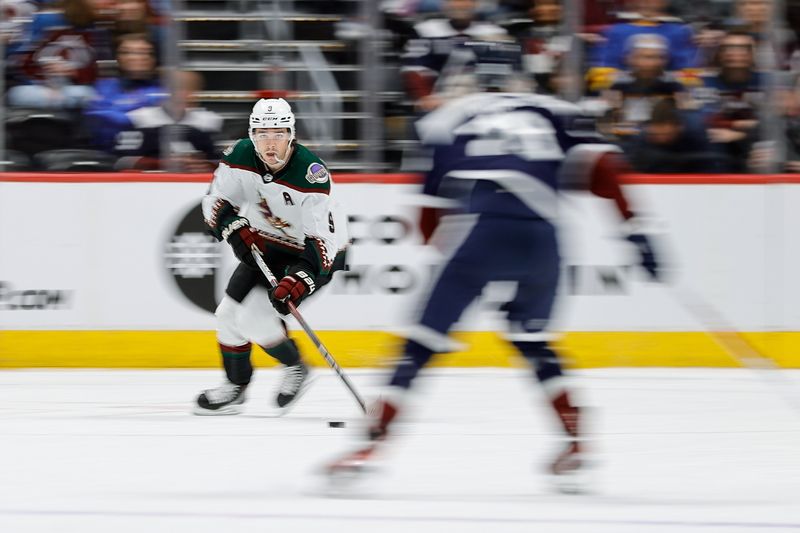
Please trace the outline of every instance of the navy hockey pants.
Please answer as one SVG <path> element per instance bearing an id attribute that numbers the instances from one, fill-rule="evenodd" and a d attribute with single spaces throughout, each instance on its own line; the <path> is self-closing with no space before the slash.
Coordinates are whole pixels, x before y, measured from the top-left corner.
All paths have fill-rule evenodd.
<path id="1" fill-rule="evenodd" d="M 503 307 L 507 310 L 510 330 L 518 334 L 534 334 L 544 330 L 550 319 L 558 283 L 560 262 L 554 225 L 542 220 L 517 219 L 482 216 L 464 242 L 444 268 L 430 295 L 417 328 L 409 336 L 404 352 L 405 356 L 396 369 L 390 385 L 408 388 L 418 372 L 436 352 L 449 351 L 447 333 L 464 311 L 481 293 L 484 287 L 491 281 L 517 281 L 518 288 L 515 298 Z M 534 351 L 543 352 L 548 359 L 552 354 L 543 342 L 531 343 Z M 529 358 L 539 356 L 526 353 L 526 342 L 513 342 Z M 551 371 L 560 374 L 560 366 Z"/>

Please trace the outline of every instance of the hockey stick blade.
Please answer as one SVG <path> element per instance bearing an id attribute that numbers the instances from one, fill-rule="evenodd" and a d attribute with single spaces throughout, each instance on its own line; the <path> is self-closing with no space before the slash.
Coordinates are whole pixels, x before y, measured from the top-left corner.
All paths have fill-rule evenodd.
<path id="1" fill-rule="evenodd" d="M 706 333 L 730 356 L 743 366 L 755 372 L 770 389 L 778 395 L 794 410 L 796 414 L 800 414 L 800 399 L 796 386 L 791 380 L 781 373 L 782 369 L 775 361 L 746 339 L 720 311 L 707 301 L 695 290 L 682 283 L 675 286 L 671 292 L 679 304 L 702 325 Z"/>

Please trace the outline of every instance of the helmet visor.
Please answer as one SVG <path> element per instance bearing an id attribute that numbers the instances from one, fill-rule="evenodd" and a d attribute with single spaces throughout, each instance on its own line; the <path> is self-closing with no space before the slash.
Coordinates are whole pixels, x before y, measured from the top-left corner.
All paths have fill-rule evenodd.
<path id="1" fill-rule="evenodd" d="M 255 148 L 257 152 L 264 162 L 271 166 L 282 165 L 285 161 L 289 152 L 289 148 L 291 141 L 291 133 L 283 129 L 257 129 L 251 135 Z"/>

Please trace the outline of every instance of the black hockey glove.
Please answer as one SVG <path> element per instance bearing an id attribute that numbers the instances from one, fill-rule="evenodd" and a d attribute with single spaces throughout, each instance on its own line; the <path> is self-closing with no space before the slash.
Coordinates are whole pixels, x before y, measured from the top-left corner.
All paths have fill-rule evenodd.
<path id="1" fill-rule="evenodd" d="M 257 231 L 249 225 L 249 221 L 242 217 L 237 217 L 225 225 L 221 231 L 221 235 L 231 246 L 237 258 L 244 263 L 254 268 L 258 268 L 251 253 L 251 247 L 254 243 L 263 255 L 266 251 L 266 241 Z"/>
<path id="2" fill-rule="evenodd" d="M 270 293 L 270 298 L 276 310 L 283 315 L 289 314 L 288 302 L 292 303 L 296 306 L 316 290 L 316 279 L 315 275 L 311 273 L 309 269 L 302 266 L 295 266 L 290 268 L 285 276 L 280 280 L 278 284 Z"/>

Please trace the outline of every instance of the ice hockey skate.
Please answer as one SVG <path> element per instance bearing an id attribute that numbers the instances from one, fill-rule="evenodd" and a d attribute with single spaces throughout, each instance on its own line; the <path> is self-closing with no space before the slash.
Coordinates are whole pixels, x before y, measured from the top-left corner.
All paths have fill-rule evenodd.
<path id="1" fill-rule="evenodd" d="M 328 465 L 325 469 L 325 473 L 332 482 L 340 481 L 344 482 L 354 480 L 366 473 L 375 469 L 374 456 L 376 448 L 375 443 L 370 443 L 364 447 L 343 456 Z"/>
<path id="2" fill-rule="evenodd" d="M 241 413 L 241 406 L 245 400 L 245 391 L 248 385 L 238 385 L 228 381 L 216 388 L 206 390 L 198 396 L 193 413 L 197 415 L 214 416 L 235 415 Z"/>
<path id="3" fill-rule="evenodd" d="M 566 390 L 562 390 L 551 398 L 551 402 L 567 436 L 566 445 L 549 466 L 549 472 L 552 476 L 553 483 L 556 489 L 565 493 L 580 493 L 585 492 L 588 481 L 586 474 L 587 463 L 581 429 L 583 416 L 583 409 L 578 407 L 573 404 L 569 394 Z"/>
<path id="4" fill-rule="evenodd" d="M 587 463 L 582 445 L 576 440 L 571 440 L 550 465 L 549 470 L 554 488 L 560 492 L 567 494 L 578 494 L 585 493 L 588 489 L 588 478 Z"/>
<path id="5" fill-rule="evenodd" d="M 280 414 L 284 414 L 290 410 L 307 390 L 313 381 L 308 367 L 302 360 L 295 365 L 285 367 L 282 381 L 276 397 L 276 405 L 280 412 Z"/>
<path id="6" fill-rule="evenodd" d="M 324 471 L 329 483 L 329 491 L 335 494 L 338 491 L 347 491 L 369 475 L 378 470 L 375 454 L 378 447 L 386 438 L 389 432 L 389 427 L 398 415 L 397 399 L 390 401 L 381 398 L 371 405 L 368 416 L 371 420 L 367 433 L 368 442 L 358 449 L 343 456 L 329 464 Z M 391 395 L 397 396 L 397 391 L 392 391 Z"/>
<path id="7" fill-rule="evenodd" d="M 378 445 L 374 442 L 370 442 L 355 450 L 341 456 L 332 462 L 325 465 L 319 473 L 321 477 L 321 485 L 318 490 L 325 496 L 337 498 L 360 497 L 365 490 L 370 491 L 377 476 L 382 470 L 376 452 Z"/>

